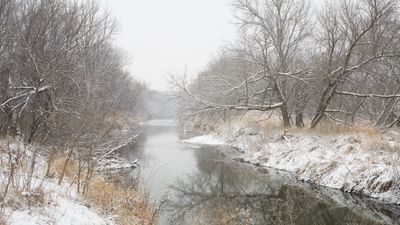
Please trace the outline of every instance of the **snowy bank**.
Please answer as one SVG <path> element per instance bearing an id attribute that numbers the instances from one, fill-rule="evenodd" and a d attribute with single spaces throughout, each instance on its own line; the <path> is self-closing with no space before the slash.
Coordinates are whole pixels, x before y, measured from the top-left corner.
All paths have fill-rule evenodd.
<path id="1" fill-rule="evenodd" d="M 9 225 L 44 225 L 48 224 L 65 225 L 100 225 L 115 224 L 111 219 L 103 217 L 93 210 L 84 205 L 76 193 L 70 190 L 71 188 L 66 185 L 61 187 L 50 181 L 51 182 L 42 182 L 41 184 L 45 190 L 46 195 L 44 200 L 43 205 L 31 207 L 27 206 L 22 206 L 16 209 L 12 208 L 6 208 L 6 211 L 9 217 L 7 221 Z M 25 193 L 22 197 L 28 199 L 31 193 Z"/>
<path id="2" fill-rule="evenodd" d="M 138 167 L 138 159 L 132 162 L 125 159 L 117 156 L 112 156 L 114 157 L 110 157 L 99 160 L 97 164 L 96 170 L 99 171 L 122 170 L 129 169 L 134 169 Z"/>
<path id="3" fill-rule="evenodd" d="M 187 140 L 182 140 L 182 142 L 194 144 L 211 145 L 224 145 L 225 143 L 225 141 L 221 138 L 215 135 L 211 134 L 207 135 L 206 135 L 194 137 Z"/>
<path id="4" fill-rule="evenodd" d="M 36 165 L 31 179 L 29 179 L 27 165 L 31 165 L 30 164 L 35 146 L 25 146 L 21 141 L 13 141 L 9 143 L 3 139 L 0 143 L 0 167 L 2 170 L 0 173 L 0 185 L 3 191 L 6 185 L 9 181 L 9 176 L 12 172 L 13 185 L 9 186 L 8 191 L 5 196 L 1 193 L 4 198 L 2 204 L 7 225 L 42 225 L 49 224 L 72 225 L 98 225 L 115 224 L 112 220 L 99 214 L 92 208 L 85 206 L 84 200 L 75 192 L 75 186 L 66 181 L 59 185 L 55 179 L 44 178 L 46 166 L 44 158 L 40 155 L 36 157 Z M 7 162 L 10 158 L 18 164 L 11 170 Z M 29 180 L 30 185 L 26 185 Z"/>
<path id="5" fill-rule="evenodd" d="M 24 145 L 21 141 L 9 140 L 0 140 L 0 187 L 2 191 L 0 194 L 0 224 L 2 220 L 8 225 L 44 225 L 48 224 L 71 225 L 111 225 L 119 223 L 120 220 L 118 212 L 112 212 L 105 209 L 105 205 L 99 204 L 92 198 L 77 193 L 76 176 L 74 175 L 65 179 L 59 186 L 58 179 L 45 177 L 47 166 L 45 157 L 41 155 L 36 155 L 34 169 L 31 171 L 32 165 L 33 157 L 37 147 L 30 145 Z M 101 176 L 96 176 L 91 180 L 95 180 L 95 183 L 91 182 L 89 190 L 90 194 L 101 187 L 106 187 L 94 194 L 101 200 L 105 199 L 111 204 L 115 203 L 106 199 L 113 198 L 121 204 L 129 204 L 129 210 L 126 214 L 125 218 L 129 218 L 129 224 L 141 224 L 141 218 L 135 217 L 141 212 L 144 204 L 141 203 L 141 198 L 130 190 L 125 191 L 104 180 Z M 108 162 L 100 163 L 98 170 L 120 169 L 123 167 L 129 167 L 136 166 L 136 162 L 126 162 L 114 157 L 114 159 Z M 116 210 L 124 210 L 126 209 L 114 204 Z M 131 202 L 137 202 L 137 206 Z M 114 196 L 116 192 L 119 196 Z M 135 212 L 135 215 L 129 212 Z"/>
<path id="6" fill-rule="evenodd" d="M 225 143 L 243 153 L 235 160 L 265 167 L 288 171 L 295 175 L 297 179 L 307 182 L 345 191 L 346 192 L 357 193 L 391 203 L 400 204 L 400 134 L 395 132 L 388 132 L 384 135 L 380 134 L 371 136 L 365 133 L 345 133 L 321 134 L 304 131 L 294 130 L 293 132 L 277 133 L 266 135 L 262 129 L 234 126 L 221 130 L 218 135 L 220 143 Z M 208 136 L 203 136 L 196 138 L 201 140 Z"/>

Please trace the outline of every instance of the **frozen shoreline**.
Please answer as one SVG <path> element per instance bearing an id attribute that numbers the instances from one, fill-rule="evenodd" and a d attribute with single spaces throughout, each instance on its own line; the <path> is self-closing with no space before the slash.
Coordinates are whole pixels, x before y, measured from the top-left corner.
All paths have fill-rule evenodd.
<path id="1" fill-rule="evenodd" d="M 212 144 L 227 145 L 241 152 L 241 156 L 235 160 L 242 162 L 264 167 L 287 171 L 291 173 L 299 180 L 351 193 L 357 193 L 393 204 L 400 204 L 400 135 L 394 131 L 388 134 L 371 137 L 366 134 L 358 133 L 322 135 L 314 133 L 302 132 L 296 132 L 285 134 L 276 134 L 274 138 L 266 137 L 260 129 L 233 126 L 222 131 L 185 140 L 185 142 L 200 144 Z"/>

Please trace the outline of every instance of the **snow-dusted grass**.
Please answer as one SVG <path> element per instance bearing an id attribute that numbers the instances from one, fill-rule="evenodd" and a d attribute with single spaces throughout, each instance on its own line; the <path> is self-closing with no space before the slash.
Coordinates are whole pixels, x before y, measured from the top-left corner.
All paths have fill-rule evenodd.
<path id="1" fill-rule="evenodd" d="M 155 208 L 149 202 L 148 197 L 142 196 L 132 188 L 127 188 L 121 187 L 110 181 L 105 180 L 101 175 L 94 175 L 90 182 L 88 192 L 83 195 L 82 198 L 86 204 L 96 207 L 103 215 L 111 215 L 116 224 L 123 225 L 155 224 L 157 220 L 157 213 Z M 66 174 L 70 181 L 74 180 L 77 173 L 77 160 L 72 160 L 67 168 Z M 55 174 L 60 174 L 64 164 L 63 158 L 60 160 L 56 160 L 53 167 Z M 115 163 L 115 167 L 111 165 L 107 168 L 107 172 L 114 167 L 118 169 L 124 168 L 119 163 Z"/>
<path id="2" fill-rule="evenodd" d="M 114 224 L 114 222 L 102 216 L 92 209 L 89 208 L 83 204 L 81 199 L 73 192 L 63 192 L 59 189 L 68 189 L 67 187 L 61 188 L 50 183 L 46 183 L 49 184 L 45 193 L 45 203 L 43 206 L 33 207 L 22 207 L 18 209 L 13 209 L 9 208 L 5 209 L 10 212 L 10 216 L 7 221 L 9 225 L 43 225 L 47 224 L 72 225 L 99 225 Z"/>
<path id="3" fill-rule="evenodd" d="M 312 130 L 306 129 L 298 129 L 284 130 L 276 118 L 264 119 L 256 113 L 252 113 L 240 118 L 235 118 L 228 122 L 215 125 L 215 123 L 195 126 L 202 127 L 211 127 L 210 135 L 193 138 L 200 144 L 205 137 L 218 137 L 218 141 L 239 150 L 242 154 L 237 160 L 255 165 L 289 171 L 300 180 L 336 189 L 340 189 L 347 192 L 358 193 L 392 203 L 400 204 L 400 133 L 393 131 L 388 131 L 384 134 L 374 128 L 367 126 L 356 128 L 351 128 L 343 126 L 335 127 L 327 125 Z"/>
<path id="4" fill-rule="evenodd" d="M 156 224 L 157 214 L 156 209 L 149 204 L 149 199 L 139 195 L 134 189 L 122 188 L 101 178 L 98 177 L 91 182 L 91 186 L 88 193 L 84 196 L 88 203 L 99 206 L 105 214 L 114 214 L 114 219 L 119 225 L 152 224 Z"/>
<path id="5" fill-rule="evenodd" d="M 10 140 L 0 140 L 0 187 L 3 192 L 11 174 L 13 174 L 11 184 L 3 202 L 1 204 L 0 212 L 4 212 L 4 217 L 0 216 L 0 225 L 2 220 L 8 225 L 45 225 L 49 224 L 70 225 L 143 224 L 154 224 L 156 220 L 156 213 L 145 198 L 143 198 L 136 192 L 132 189 L 124 189 L 113 184 L 105 180 L 99 175 L 95 175 L 89 185 L 89 190 L 87 194 L 83 195 L 77 193 L 76 180 L 77 168 L 78 168 L 76 160 L 71 160 L 66 169 L 66 177 L 60 186 L 56 178 L 45 178 L 45 171 L 47 167 L 45 159 L 39 155 L 36 159 L 36 164 L 30 183 L 29 181 L 29 171 L 32 159 L 32 151 L 36 148 L 33 146 L 26 146 L 20 142 L 9 139 Z M 59 158 L 55 159 L 50 171 L 51 177 L 57 177 L 63 168 L 65 157 L 59 155 Z M 10 168 L 10 155 L 14 166 Z M 1 192 L 0 198 L 4 195 Z M 82 172 L 82 177 L 86 174 Z"/>
<path id="6" fill-rule="evenodd" d="M 296 132 L 298 133 L 282 135 L 281 138 L 272 139 L 264 138 L 264 143 L 256 142 L 245 136 L 240 135 L 227 143 L 234 146 L 243 145 L 243 143 L 236 143 L 236 140 L 245 140 L 249 141 L 245 145 L 250 147 L 242 149 L 245 153 L 241 160 L 249 163 L 291 172 L 300 180 L 349 192 L 358 193 L 383 200 L 388 202 L 400 204 L 400 141 L 399 137 L 379 136 L 372 137 L 364 133 L 359 134 L 355 133 L 322 135 L 308 132 Z"/>
<path id="7" fill-rule="evenodd" d="M 3 213 L 4 212 L 0 212 L 0 225 L 8 225 L 6 223 L 6 219 Z"/>
<path id="8" fill-rule="evenodd" d="M 75 191 L 74 185 L 71 186 L 69 182 L 64 182 L 59 186 L 55 179 L 44 178 L 45 170 L 45 161 L 40 155 L 36 159 L 36 163 L 31 181 L 28 176 L 31 163 L 33 146 L 25 146 L 22 142 L 7 140 L 0 140 L 0 166 L 2 169 L 0 173 L 0 187 L 3 192 L 9 180 L 10 174 L 13 173 L 12 179 L 7 193 L 2 204 L 2 209 L 4 213 L 5 224 L 12 225 L 36 225 L 55 224 L 92 225 L 114 224 L 114 222 L 98 213 L 94 208 L 88 208 L 81 197 Z M 13 168 L 10 167 L 9 158 L 12 157 L 13 164 Z"/>
<path id="9" fill-rule="evenodd" d="M 368 138 L 362 135 L 324 136 L 297 135 L 281 141 L 273 143 L 267 143 L 261 152 L 256 158 L 262 166 L 271 167 L 289 171 L 295 174 L 299 179 L 325 186 L 350 192 L 354 192 L 395 203 L 400 203 L 399 180 L 398 172 L 400 168 L 399 159 L 399 153 L 393 145 L 393 151 L 389 151 L 381 148 L 369 148 L 369 144 L 362 142 L 367 142 Z"/>

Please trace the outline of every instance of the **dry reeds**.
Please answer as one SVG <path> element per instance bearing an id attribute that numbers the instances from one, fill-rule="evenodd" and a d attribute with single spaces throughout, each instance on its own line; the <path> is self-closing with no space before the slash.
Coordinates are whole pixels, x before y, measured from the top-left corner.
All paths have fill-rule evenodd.
<path id="1" fill-rule="evenodd" d="M 149 224 L 147 225 L 155 224 L 156 220 L 156 213 L 155 208 L 151 207 L 149 203 L 148 198 L 144 198 L 138 194 L 135 190 L 127 188 L 121 188 L 112 183 L 106 181 L 99 177 L 97 177 L 91 182 L 89 191 L 85 196 L 87 201 L 101 208 L 104 213 L 116 215 L 116 220 L 119 225 L 142 224 Z"/>
<path id="2" fill-rule="evenodd" d="M 121 225 L 141 224 L 150 225 L 156 224 L 157 220 L 157 212 L 156 207 L 153 207 L 149 202 L 149 198 L 145 196 L 141 195 L 132 188 L 123 188 L 112 182 L 105 179 L 101 176 L 96 174 L 93 174 L 86 192 L 83 196 L 86 201 L 97 208 L 103 213 L 109 215 L 113 215 L 117 223 Z M 67 166 L 65 175 L 68 180 L 74 184 L 76 176 L 78 172 L 78 161 L 71 159 Z M 55 159 L 52 167 L 52 173 L 60 174 L 64 167 L 65 157 L 60 157 Z M 80 176 L 84 177 L 85 173 Z"/>

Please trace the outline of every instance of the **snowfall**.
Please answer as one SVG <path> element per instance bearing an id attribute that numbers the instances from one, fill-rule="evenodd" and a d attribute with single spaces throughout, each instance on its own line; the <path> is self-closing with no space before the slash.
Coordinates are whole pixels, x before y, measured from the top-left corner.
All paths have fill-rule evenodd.
<path id="1" fill-rule="evenodd" d="M 362 133 L 332 134 L 322 134 L 307 132 L 297 132 L 273 135 L 265 133 L 259 129 L 236 126 L 231 126 L 220 131 L 189 139 L 184 141 L 190 143 L 220 145 L 227 145 L 242 153 L 235 160 L 263 167 L 287 171 L 291 173 L 299 180 L 348 192 L 356 193 L 381 200 L 389 203 L 400 204 L 400 133 L 388 130 L 385 134 L 372 137 Z"/>
<path id="2" fill-rule="evenodd" d="M 81 196 L 76 193 L 75 186 L 66 181 L 59 185 L 57 184 L 57 180 L 44 178 L 44 172 L 46 167 L 44 159 L 38 155 L 37 163 L 33 177 L 30 190 L 23 190 L 11 188 L 3 202 L 4 206 L 1 212 L 5 218 L 7 225 L 46 225 L 50 224 L 63 225 L 110 225 L 115 224 L 112 219 L 100 214 L 98 210 L 85 203 Z M 32 146 L 26 146 L 19 142 L 9 144 L 5 141 L 0 140 L 0 165 L 2 169 L 0 172 L 0 184 L 4 186 L 7 180 L 6 175 L 9 173 L 7 163 L 7 157 L 1 149 L 5 149 L 9 146 L 12 149 L 23 149 L 25 159 L 32 156 Z M 14 176 L 14 186 L 20 187 L 27 182 L 27 173 L 19 171 Z M 41 190 L 44 197 L 43 201 L 39 205 L 35 204 L 30 204 L 38 194 L 37 190 Z"/>

